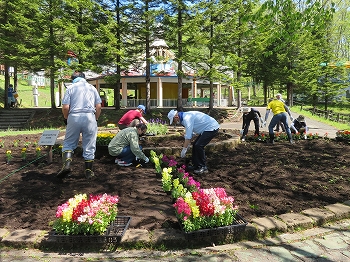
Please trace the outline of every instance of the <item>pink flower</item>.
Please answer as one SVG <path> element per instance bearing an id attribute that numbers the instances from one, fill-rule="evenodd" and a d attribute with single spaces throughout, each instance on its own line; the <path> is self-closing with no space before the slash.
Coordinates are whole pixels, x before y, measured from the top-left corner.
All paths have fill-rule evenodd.
<path id="1" fill-rule="evenodd" d="M 179 197 L 173 206 L 174 206 L 177 211 L 178 215 L 179 214 L 185 213 L 183 214 L 190 216 L 191 214 L 191 210 L 190 206 L 186 203 L 182 197 Z"/>

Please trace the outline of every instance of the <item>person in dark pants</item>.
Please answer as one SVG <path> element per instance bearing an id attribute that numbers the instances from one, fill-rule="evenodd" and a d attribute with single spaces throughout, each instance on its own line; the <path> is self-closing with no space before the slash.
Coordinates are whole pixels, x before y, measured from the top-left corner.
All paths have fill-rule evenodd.
<path id="1" fill-rule="evenodd" d="M 299 132 L 302 136 L 303 134 L 305 139 L 306 137 L 306 133 L 308 130 L 308 129 L 307 125 L 305 121 L 305 117 L 303 115 L 299 115 L 298 118 L 293 121 L 290 127 L 291 133 L 295 134 Z"/>
<path id="2" fill-rule="evenodd" d="M 274 143 L 274 132 L 273 128 L 275 127 L 277 123 L 281 121 L 283 124 L 285 128 L 290 143 L 292 144 L 294 143 L 292 137 L 287 118 L 287 112 L 290 117 L 290 119 L 293 123 L 294 120 L 289 109 L 285 104 L 285 103 L 280 100 L 276 99 L 273 99 L 272 101 L 268 103 L 265 116 L 265 120 L 263 125 L 266 126 L 266 122 L 268 118 L 270 111 L 272 110 L 274 116 L 272 118 L 268 127 L 269 132 L 269 136 L 270 138 L 268 142 L 272 144 Z"/>
<path id="3" fill-rule="evenodd" d="M 253 108 L 245 107 L 242 108 L 243 116 L 243 121 L 241 133 L 241 140 L 244 141 L 248 132 L 251 120 L 252 122 L 253 120 L 255 127 L 255 133 L 253 133 L 257 136 L 259 136 L 259 119 L 261 123 L 261 125 L 263 124 L 263 120 L 259 111 Z"/>
<path id="4" fill-rule="evenodd" d="M 196 174 L 201 174 L 209 172 L 206 165 L 205 147 L 217 134 L 220 127 L 219 123 L 213 118 L 206 114 L 202 112 L 197 111 L 179 112 L 173 109 L 168 113 L 168 117 L 170 121 L 170 124 L 180 124 L 185 127 L 185 141 L 181 153 L 181 157 L 184 158 L 188 149 L 190 145 L 193 134 L 197 134 L 198 136 L 193 144 L 192 151 L 192 162 L 195 175 Z"/>
<path id="5" fill-rule="evenodd" d="M 71 171 L 70 165 L 72 160 L 73 150 L 75 150 L 78 144 L 80 138 L 80 134 L 82 134 L 82 139 L 83 157 L 85 161 L 85 177 L 90 180 L 94 175 L 92 168 L 95 156 L 97 132 L 97 121 L 101 113 L 101 99 L 95 87 L 86 81 L 84 73 L 76 71 L 71 78 L 73 83 L 66 91 L 62 103 L 62 111 L 65 123 L 67 124 L 65 138 L 63 142 L 62 155 L 63 166 L 56 176 L 61 179 L 67 176 Z"/>
<path id="6" fill-rule="evenodd" d="M 282 132 L 285 132 L 285 128 L 282 122 L 280 121 L 279 121 L 274 131 L 279 132 L 280 130 L 281 127 Z M 282 101 L 284 104 L 285 102 L 285 100 L 283 99 L 281 94 L 279 93 L 275 95 L 276 99 Z"/>

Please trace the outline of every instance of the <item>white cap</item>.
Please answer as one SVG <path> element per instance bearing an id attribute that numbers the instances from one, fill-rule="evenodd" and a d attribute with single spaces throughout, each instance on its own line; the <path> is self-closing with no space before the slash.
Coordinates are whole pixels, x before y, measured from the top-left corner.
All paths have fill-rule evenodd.
<path id="1" fill-rule="evenodd" d="M 170 121 L 170 126 L 173 122 L 174 117 L 177 113 L 177 111 L 173 109 L 168 113 L 168 117 Z"/>
<path id="2" fill-rule="evenodd" d="M 249 107 L 243 107 L 242 110 L 243 113 L 247 113 L 251 111 L 251 108 Z"/>

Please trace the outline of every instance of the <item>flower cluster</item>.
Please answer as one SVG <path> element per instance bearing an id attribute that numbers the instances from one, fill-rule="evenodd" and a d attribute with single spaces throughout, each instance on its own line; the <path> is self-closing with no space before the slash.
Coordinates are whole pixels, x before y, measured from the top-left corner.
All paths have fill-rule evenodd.
<path id="1" fill-rule="evenodd" d="M 41 153 L 41 148 L 40 147 L 36 147 L 36 157 L 38 157 L 36 158 L 41 157 L 42 151 Z"/>
<path id="2" fill-rule="evenodd" d="M 13 156 L 12 155 L 12 151 L 10 150 L 6 150 L 6 160 L 9 161 L 11 160 Z"/>
<path id="3" fill-rule="evenodd" d="M 87 194 L 79 194 L 71 198 L 65 203 L 59 206 L 58 206 L 56 214 L 57 219 L 54 221 L 53 226 L 54 230 L 59 234 L 72 235 L 82 234 L 87 235 L 102 235 L 106 230 L 110 223 L 114 221 L 117 215 L 117 204 L 119 200 L 119 196 L 111 196 L 106 194 L 100 195 L 90 195 L 88 199 Z"/>
<path id="4" fill-rule="evenodd" d="M 177 198 L 177 199 L 174 205 L 176 211 L 176 215 L 181 222 L 185 232 L 189 232 L 205 228 L 208 228 L 231 225 L 237 212 L 237 206 L 232 205 L 234 201 L 233 197 L 227 196 L 225 189 L 221 188 L 211 188 L 209 189 L 200 189 L 197 191 L 191 193 L 187 192 L 185 196 Z"/>
<path id="5" fill-rule="evenodd" d="M 105 146 L 107 146 L 112 139 L 114 138 L 115 134 L 111 133 L 98 133 L 97 136 L 96 141 L 96 145 Z"/>
<path id="6" fill-rule="evenodd" d="M 187 173 L 185 164 L 177 168 L 178 163 L 176 162 L 175 158 L 171 156 L 161 155 L 161 160 L 159 166 L 162 170 L 162 181 L 163 191 L 170 192 L 175 201 L 174 207 L 176 215 L 182 226 L 185 232 L 189 232 L 201 229 L 232 225 L 237 212 L 237 206 L 233 206 L 234 198 L 227 195 L 224 188 L 214 188 L 204 189 L 200 187 L 200 183 Z M 154 151 L 150 155 L 159 160 L 159 158 Z"/>
<path id="7" fill-rule="evenodd" d="M 162 163 L 163 163 L 161 159 L 162 159 L 163 155 L 157 156 L 158 155 L 154 152 L 156 151 L 151 150 L 150 153 L 150 160 L 155 166 L 156 172 L 160 174 L 162 171 Z"/>
<path id="8" fill-rule="evenodd" d="M 348 130 L 340 130 L 336 132 L 336 136 L 339 138 L 346 139 L 346 140 L 350 140 L 350 131 Z"/>
<path id="9" fill-rule="evenodd" d="M 162 120 L 157 118 L 158 119 L 151 119 L 148 121 L 147 128 L 147 132 L 156 135 L 164 135 L 168 133 L 168 128 L 165 121 Z"/>
<path id="10" fill-rule="evenodd" d="M 25 147 L 23 148 L 22 148 L 21 152 L 21 156 L 22 160 L 26 160 L 27 150 L 27 148 Z"/>

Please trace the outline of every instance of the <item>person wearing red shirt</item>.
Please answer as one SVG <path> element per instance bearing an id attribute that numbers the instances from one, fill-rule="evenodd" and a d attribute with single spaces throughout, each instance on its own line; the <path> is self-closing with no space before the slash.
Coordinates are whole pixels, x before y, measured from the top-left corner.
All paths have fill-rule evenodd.
<path id="1" fill-rule="evenodd" d="M 148 124 L 148 123 L 144 117 L 143 116 L 144 113 L 146 113 L 146 109 L 144 105 L 139 105 L 135 110 L 131 110 L 124 114 L 121 118 L 118 123 L 118 126 L 120 130 L 124 129 L 128 127 L 135 127 L 136 125 L 141 123 Z"/>

